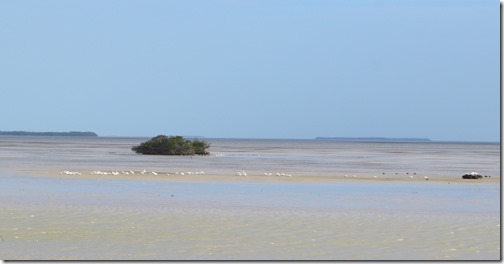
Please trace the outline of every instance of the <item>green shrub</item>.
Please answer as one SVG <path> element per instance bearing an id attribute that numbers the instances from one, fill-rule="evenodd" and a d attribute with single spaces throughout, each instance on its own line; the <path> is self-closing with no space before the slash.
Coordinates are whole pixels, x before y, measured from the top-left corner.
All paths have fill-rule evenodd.
<path id="1" fill-rule="evenodd" d="M 145 142 L 144 142 L 137 146 L 132 146 L 132 151 L 142 154 L 157 155 L 207 155 L 210 153 L 206 151 L 210 146 L 210 144 L 204 141 L 196 140 L 198 139 L 192 141 L 185 139 L 181 136 L 176 136 L 168 137 L 164 135 L 159 135 Z"/>

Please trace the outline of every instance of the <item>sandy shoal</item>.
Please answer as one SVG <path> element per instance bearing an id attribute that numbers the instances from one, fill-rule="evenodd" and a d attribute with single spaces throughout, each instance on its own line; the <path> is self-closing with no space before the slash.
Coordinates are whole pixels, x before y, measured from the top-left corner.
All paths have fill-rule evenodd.
<path id="1" fill-rule="evenodd" d="M 145 174 L 141 174 L 139 170 L 134 174 L 130 174 L 126 175 L 121 173 L 117 175 L 93 175 L 91 170 L 79 170 L 80 175 L 70 175 L 62 174 L 60 170 L 52 169 L 32 169 L 30 170 L 24 169 L 22 170 L 14 170 L 10 173 L 17 173 L 60 178 L 87 179 L 115 179 L 138 180 L 151 181 L 186 182 L 212 181 L 235 182 L 277 182 L 286 183 L 307 182 L 316 183 L 342 181 L 358 181 L 381 182 L 405 182 L 426 181 L 427 176 L 428 181 L 439 182 L 468 183 L 472 184 L 479 183 L 487 183 L 496 184 L 500 183 L 500 177 L 495 177 L 476 179 L 463 179 L 460 177 L 447 176 L 411 175 L 382 175 L 375 177 L 369 176 L 357 176 L 338 174 L 331 176 L 297 175 L 289 177 L 281 176 L 269 176 L 249 174 L 246 176 L 226 175 L 218 174 L 188 175 L 172 174 L 166 175 L 167 172 L 157 172 L 159 175 Z"/>

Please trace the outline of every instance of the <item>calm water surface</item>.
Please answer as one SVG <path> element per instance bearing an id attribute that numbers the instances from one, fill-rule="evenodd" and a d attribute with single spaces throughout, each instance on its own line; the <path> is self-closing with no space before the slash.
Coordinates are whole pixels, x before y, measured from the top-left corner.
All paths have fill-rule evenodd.
<path id="1" fill-rule="evenodd" d="M 496 183 L 444 182 L 425 181 L 403 182 L 374 181 L 302 182 L 228 182 L 221 181 L 176 182 L 106 179 L 70 179 L 27 175 L 26 171 L 44 171 L 54 173 L 64 170 L 84 171 L 101 170 L 152 170 L 165 172 L 204 171 L 208 174 L 233 176 L 238 171 L 245 170 L 250 175 L 261 175 L 265 172 L 283 172 L 298 176 L 342 176 L 346 174 L 367 177 L 374 175 L 403 178 L 415 173 L 419 176 L 460 178 L 462 174 L 473 171 L 499 178 L 500 144 L 408 143 L 364 143 L 303 140 L 262 140 L 206 139 L 212 144 L 210 157 L 174 157 L 137 155 L 130 148 L 148 139 L 142 138 L 0 137 L 0 210 L 0 234 L 4 240 L 0 245 L 0 259 L 83 259 L 224 260 L 284 260 L 288 259 L 355 260 L 494 260 L 500 259 L 500 185 Z"/>
<path id="2" fill-rule="evenodd" d="M 2 175 L 0 199 L 9 206 L 1 206 L 0 232 L 5 240 L 1 245 L 0 257 L 4 259 L 79 259 L 228 260 L 408 260 L 497 260 L 500 256 L 500 190 L 498 184 L 484 184 L 420 182 L 373 182 L 296 183 L 154 182 L 131 180 L 94 180 L 62 179 L 23 175 Z"/>
<path id="3" fill-rule="evenodd" d="M 405 177 L 406 173 L 421 175 L 453 177 L 459 178 L 462 174 L 474 171 L 494 177 L 500 177 L 500 144 L 424 143 L 369 143 L 302 140 L 205 139 L 212 144 L 210 150 L 212 155 L 204 157 L 192 157 L 142 156 L 131 151 L 131 147 L 149 139 L 146 138 L 128 138 L 44 137 L 0 137 L 0 161 L 3 168 L 35 168 L 65 170 L 154 170 L 170 172 L 197 171 L 202 170 L 209 174 L 235 175 L 237 171 L 244 170 L 253 175 L 261 175 L 265 172 L 281 172 L 297 175 L 331 176 L 354 175 L 367 177 L 384 174 L 389 177 Z"/>

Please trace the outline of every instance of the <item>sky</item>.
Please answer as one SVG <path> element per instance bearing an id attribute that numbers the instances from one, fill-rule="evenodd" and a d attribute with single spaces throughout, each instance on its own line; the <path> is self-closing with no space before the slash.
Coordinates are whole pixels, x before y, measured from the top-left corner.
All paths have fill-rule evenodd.
<path id="1" fill-rule="evenodd" d="M 195 136 L 214 138 L 268 138 L 309 139 L 317 137 L 415 137 L 454 141 L 500 141 L 500 3 L 495 0 L 401 0 L 352 0 L 81 0 L 1 0 L 0 5 L 0 131 L 93 131 L 102 136 L 150 137 L 160 134 Z"/>

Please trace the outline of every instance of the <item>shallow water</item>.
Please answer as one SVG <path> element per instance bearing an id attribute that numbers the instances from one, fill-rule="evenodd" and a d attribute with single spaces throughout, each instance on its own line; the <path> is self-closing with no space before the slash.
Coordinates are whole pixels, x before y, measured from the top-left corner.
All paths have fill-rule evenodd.
<path id="1" fill-rule="evenodd" d="M 205 157 L 144 156 L 133 153 L 130 147 L 148 139 L 123 138 L 0 137 L 0 244 L 0 259 L 153 260 L 298 260 L 498 260 L 500 256 L 500 187 L 497 181 L 401 181 L 287 181 L 243 181 L 216 180 L 212 178 L 182 182 L 136 178 L 87 179 L 76 177 L 47 177 L 35 172 L 56 176 L 58 171 L 129 170 L 153 170 L 165 172 L 204 171 L 209 175 L 234 176 L 237 171 L 246 170 L 249 175 L 261 175 L 265 172 L 286 172 L 295 177 L 356 175 L 360 178 L 372 176 L 406 178 L 411 175 L 459 179 L 462 174 L 473 171 L 499 178 L 500 144 L 412 143 L 364 143 L 303 140 L 251 140 L 209 139 L 212 155 Z"/>
<path id="2" fill-rule="evenodd" d="M 423 175 L 460 178 L 463 174 L 474 171 L 494 177 L 500 177 L 500 144 L 454 143 L 368 143 L 303 140 L 204 139 L 211 143 L 210 151 L 212 155 L 204 157 L 142 156 L 131 151 L 131 147 L 147 140 L 146 138 L 24 137 L 0 136 L 0 166 L 5 170 L 20 168 L 30 169 L 65 170 L 153 170 L 167 172 L 204 171 L 208 174 L 225 175 L 235 175 L 237 171 L 245 170 L 250 175 L 262 175 L 266 172 L 308 176 L 342 176 L 346 174 L 367 177 L 377 176 L 402 177 L 416 173 L 419 177 Z"/>
<path id="3" fill-rule="evenodd" d="M 75 205 L 89 205 L 93 206 L 125 204 L 129 206 L 154 207 L 162 206 L 167 198 L 178 206 L 201 207 L 228 207 L 232 208 L 245 207 L 323 210 L 338 210 L 342 209 L 361 210 L 387 210 L 405 212 L 465 212 L 478 213 L 499 212 L 499 198 L 500 190 L 496 184 L 435 183 L 431 182 L 340 182 L 306 183 L 236 182 L 158 182 L 135 180 L 112 180 L 108 179 L 98 180 L 59 179 L 36 176 L 12 175 L 2 175 L 2 184 L 10 187 L 1 193 L 2 201 L 13 203 L 23 201 L 23 204 L 38 204 L 40 197 L 44 197 L 43 203 L 50 202 L 53 197 L 55 204 L 62 199 Z M 143 199 L 136 199 L 136 195 L 141 195 Z"/>
<path id="4" fill-rule="evenodd" d="M 0 257 L 6 259 L 185 259 L 193 260 L 202 259 L 260 259 L 385 260 L 457 260 L 500 259 L 500 221 L 499 186 L 495 184 L 483 184 L 419 182 L 394 182 L 372 183 L 367 182 L 303 183 L 148 182 L 135 180 L 88 180 L 60 179 L 18 175 L 2 175 L 0 231 L 4 240 Z"/>

